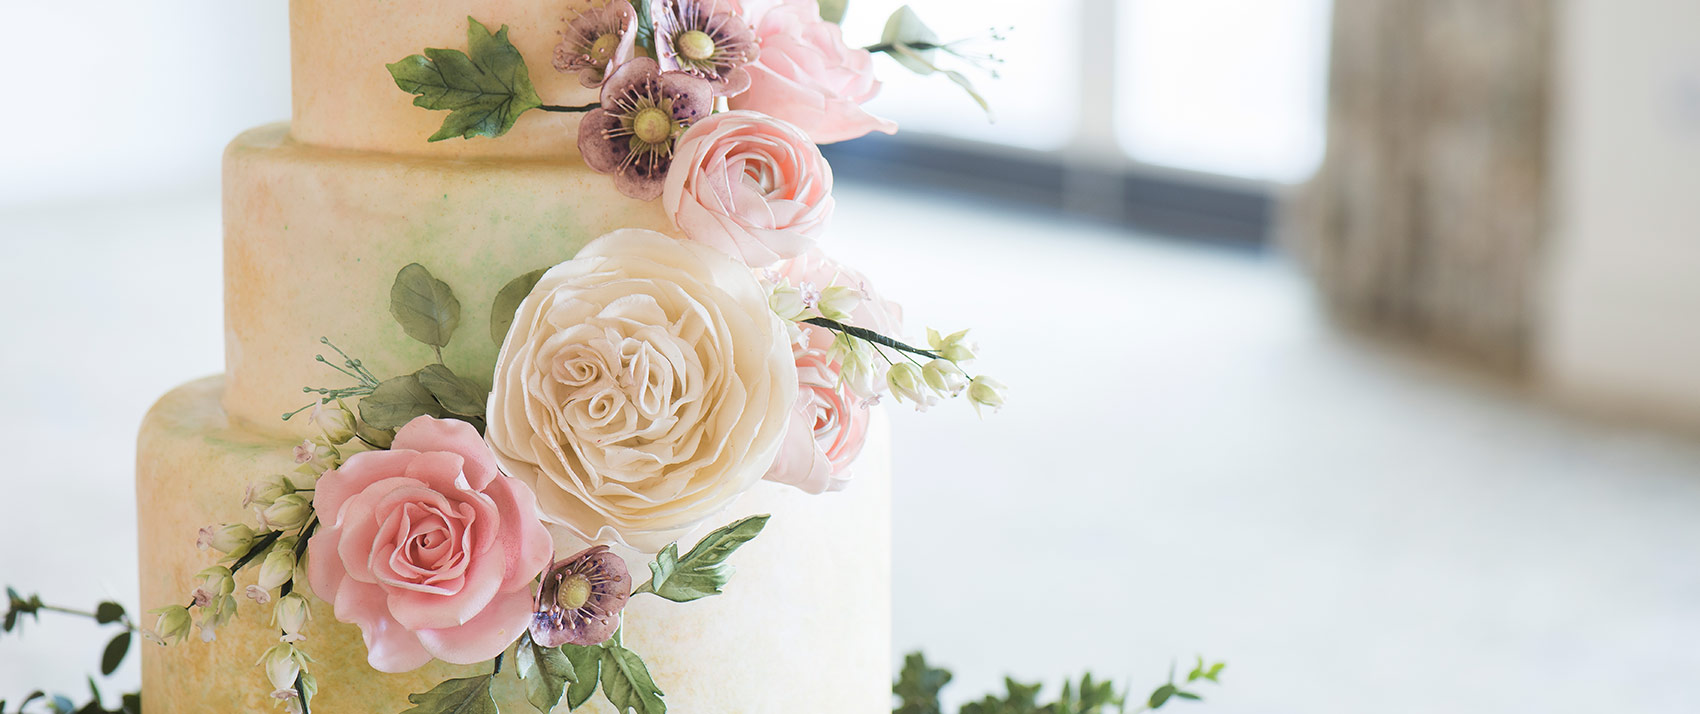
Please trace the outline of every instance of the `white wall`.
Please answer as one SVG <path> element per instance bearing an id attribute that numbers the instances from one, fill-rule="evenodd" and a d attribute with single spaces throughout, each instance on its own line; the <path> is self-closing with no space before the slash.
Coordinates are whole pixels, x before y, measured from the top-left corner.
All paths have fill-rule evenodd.
<path id="1" fill-rule="evenodd" d="M 1553 240 L 1543 338 L 1537 356 L 1543 376 L 1562 399 L 1598 410 L 1700 426 L 1700 1 L 1683 0 L 1572 0 L 1563 4 L 1559 30 L 1558 121 L 1553 144 L 1557 172 Z"/>
<path id="2" fill-rule="evenodd" d="M 0 47 L 0 62 L 10 68 L 0 110 L 0 209 L 127 193 L 149 193 L 217 181 L 220 151 L 231 136 L 248 126 L 289 117 L 287 0 L 165 0 L 143 3 L 114 0 L 65 1 L 33 4 Z"/>

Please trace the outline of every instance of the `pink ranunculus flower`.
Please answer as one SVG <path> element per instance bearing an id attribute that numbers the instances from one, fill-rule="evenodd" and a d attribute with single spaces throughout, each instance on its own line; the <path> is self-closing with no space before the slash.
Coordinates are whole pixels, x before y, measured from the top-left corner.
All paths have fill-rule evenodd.
<path id="1" fill-rule="evenodd" d="M 662 206 L 685 236 L 707 244 L 756 267 L 799 256 L 813 247 L 833 211 L 832 170 L 812 140 L 790 124 L 753 111 L 731 111 L 708 116 L 688 128 L 676 144 L 673 162 L 663 186 Z"/>
<path id="2" fill-rule="evenodd" d="M 752 80 L 749 89 L 729 99 L 730 108 L 759 111 L 798 125 L 815 143 L 830 143 L 857 138 L 873 131 L 895 134 L 897 124 L 866 112 L 861 105 L 875 96 L 881 85 L 873 75 L 872 56 L 868 51 L 846 45 L 839 25 L 820 18 L 817 0 L 743 0 L 741 10 L 755 28 L 760 57 L 747 67 Z"/>
<path id="3" fill-rule="evenodd" d="M 801 324 L 802 337 L 793 347 L 799 379 L 799 390 L 780 452 L 764 479 L 788 484 L 810 493 L 843 490 L 851 479 L 850 466 L 863 447 L 870 418 L 869 405 L 840 380 L 841 365 L 830 357 L 833 334 L 825 328 Z M 775 266 L 776 276 L 812 292 L 834 285 L 854 287 L 863 293 L 863 301 L 852 313 L 850 323 L 892 336 L 901 331 L 901 307 L 874 294 L 862 274 L 840 265 L 817 250 Z"/>
<path id="4" fill-rule="evenodd" d="M 454 664 L 472 664 L 494 658 L 529 627 L 533 607 L 532 581 L 550 562 L 553 542 L 537 515 L 533 493 L 521 482 L 501 474 L 482 438 L 469 423 L 420 415 L 399 430 L 390 450 L 357 453 L 318 480 L 313 504 L 321 523 L 309 543 L 307 575 L 315 595 L 334 606 L 336 620 L 360 626 L 372 668 L 391 673 L 413 670 L 435 658 Z"/>

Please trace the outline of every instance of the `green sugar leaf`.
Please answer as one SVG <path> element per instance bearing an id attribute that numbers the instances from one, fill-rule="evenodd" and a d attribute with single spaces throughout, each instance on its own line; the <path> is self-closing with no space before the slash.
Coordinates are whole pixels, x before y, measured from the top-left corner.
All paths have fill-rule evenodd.
<path id="1" fill-rule="evenodd" d="M 569 684 L 577 681 L 578 673 L 573 664 L 561 649 L 544 647 L 533 642 L 529 634 L 523 635 L 516 651 L 516 668 L 525 688 L 528 701 L 541 712 L 551 712 L 559 702 Z"/>
<path id="2" fill-rule="evenodd" d="M 847 8 L 847 0 L 820 0 L 819 5 L 819 9 L 821 18 L 829 22 L 841 24 Z"/>
<path id="3" fill-rule="evenodd" d="M 413 103 L 426 109 L 451 111 L 439 130 L 428 139 L 432 142 L 454 137 L 501 136 L 511 129 L 521 114 L 543 104 L 531 82 L 523 57 L 508 39 L 505 24 L 493 36 L 484 25 L 469 17 L 468 53 L 456 50 L 426 49 L 423 55 L 412 55 L 387 66 L 399 89 L 417 95 Z"/>
<path id="4" fill-rule="evenodd" d="M 413 262 L 399 271 L 391 289 L 391 313 L 409 337 L 438 349 L 447 345 L 460 319 L 460 304 L 447 284 L 437 279 L 424 266 Z"/>
<path id="5" fill-rule="evenodd" d="M 576 710 L 589 700 L 596 690 L 598 685 L 602 652 L 602 648 L 597 646 L 579 646 L 568 644 L 558 648 L 567 658 L 572 665 L 575 675 L 575 681 L 567 688 L 566 697 L 570 710 Z"/>
<path id="6" fill-rule="evenodd" d="M 101 671 L 104 676 L 110 676 L 121 665 L 127 654 L 131 643 L 131 632 L 127 630 L 120 633 L 111 640 L 104 650 L 101 661 Z"/>
<path id="7" fill-rule="evenodd" d="M 372 394 L 362 399 L 358 404 L 361 420 L 377 429 L 392 430 L 399 428 L 420 415 L 444 416 L 443 409 L 429 390 L 424 387 L 416 375 L 407 375 L 382 382 Z"/>
<path id="8" fill-rule="evenodd" d="M 491 335 L 494 342 L 499 346 L 503 344 L 511 326 L 518 308 L 547 270 L 546 268 L 529 272 L 507 283 L 498 293 L 492 305 L 491 322 Z"/>
<path id="9" fill-rule="evenodd" d="M 619 645 L 610 643 L 602 646 L 601 685 L 605 696 L 620 714 L 635 712 L 639 714 L 665 714 L 666 706 L 661 698 L 663 694 L 655 684 L 641 658 L 636 654 Z"/>
<path id="10" fill-rule="evenodd" d="M 106 624 L 119 621 L 125 616 L 125 610 L 119 603 L 107 601 L 98 604 L 95 613 L 95 618 L 98 623 L 102 624 Z"/>
<path id="11" fill-rule="evenodd" d="M 718 594 L 734 572 L 727 560 L 736 550 L 760 534 L 768 519 L 769 515 L 758 515 L 746 518 L 705 535 L 684 557 L 677 556 L 677 544 L 668 544 L 650 565 L 652 579 L 645 587 L 647 591 L 674 602 L 686 602 Z"/>
<path id="12" fill-rule="evenodd" d="M 401 714 L 500 714 L 496 703 L 491 694 L 492 674 L 485 674 L 472 677 L 446 680 L 427 692 L 407 695 L 409 703 L 415 705 Z"/>
<path id="13" fill-rule="evenodd" d="M 485 414 L 488 391 L 471 381 L 455 374 L 444 364 L 432 364 L 418 371 L 415 375 L 423 387 L 449 412 L 459 416 L 480 417 Z"/>

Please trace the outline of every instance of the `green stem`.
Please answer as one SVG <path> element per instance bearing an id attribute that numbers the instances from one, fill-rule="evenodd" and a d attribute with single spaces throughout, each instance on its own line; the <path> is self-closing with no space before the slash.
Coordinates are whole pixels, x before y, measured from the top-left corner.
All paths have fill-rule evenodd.
<path id="1" fill-rule="evenodd" d="M 232 573 L 238 572 L 269 549 L 272 544 L 282 536 L 282 532 L 274 531 L 264 535 L 254 542 L 249 551 L 235 561 L 231 567 Z"/>
<path id="2" fill-rule="evenodd" d="M 564 113 L 578 113 L 587 112 L 600 107 L 600 103 L 596 102 L 592 102 L 587 104 L 575 106 L 549 105 L 541 105 L 537 107 L 544 111 Z"/>
<path id="3" fill-rule="evenodd" d="M 97 614 L 91 612 L 56 606 L 52 605 L 42 604 L 36 609 L 83 617 L 93 620 L 98 620 Z M 127 614 L 117 622 L 127 629 L 134 631 L 137 629 L 130 621 Z"/>
<path id="4" fill-rule="evenodd" d="M 823 317 L 806 319 L 802 322 L 845 334 L 869 342 L 905 352 L 931 358 L 942 358 L 939 354 L 935 352 L 914 347 L 867 329 L 845 324 Z"/>

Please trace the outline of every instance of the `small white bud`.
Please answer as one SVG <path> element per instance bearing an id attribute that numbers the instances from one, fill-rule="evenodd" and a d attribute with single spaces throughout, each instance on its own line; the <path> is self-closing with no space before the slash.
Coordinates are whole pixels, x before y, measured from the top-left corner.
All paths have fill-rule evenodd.
<path id="1" fill-rule="evenodd" d="M 280 642 L 265 652 L 256 664 L 263 667 L 268 681 L 273 688 L 273 696 L 287 699 L 280 693 L 287 692 L 293 695 L 296 679 L 300 676 L 310 660 L 289 642 Z"/>
<path id="2" fill-rule="evenodd" d="M 945 359 L 961 364 L 969 363 L 976 358 L 977 345 L 966 338 L 969 330 L 965 329 L 943 337 L 934 329 L 928 328 L 927 332 L 929 345 L 931 349 Z"/>
<path id="3" fill-rule="evenodd" d="M 216 631 L 229 623 L 236 616 L 237 601 L 233 595 L 225 595 L 218 598 L 208 607 L 203 607 L 201 620 L 198 624 L 201 632 L 201 637 L 204 642 L 213 642 L 216 638 Z"/>
<path id="4" fill-rule="evenodd" d="M 850 321 L 852 312 L 861 305 L 864 297 L 860 290 L 846 286 L 829 286 L 821 291 L 817 305 L 817 309 L 823 317 L 840 322 Z"/>
<path id="5" fill-rule="evenodd" d="M 937 401 L 937 397 L 927 389 L 920 368 L 909 362 L 899 362 L 890 367 L 886 377 L 886 382 L 893 396 L 900 401 L 906 400 L 912 402 L 918 411 L 923 411 Z"/>
<path id="6" fill-rule="evenodd" d="M 262 561 L 256 583 L 263 590 L 269 591 L 278 587 L 293 578 L 296 564 L 294 554 L 290 548 L 280 547 L 282 543 L 273 546 Z"/>
<path id="7" fill-rule="evenodd" d="M 959 395 L 968 386 L 968 380 L 965 374 L 953 363 L 945 359 L 933 359 L 925 364 L 922 369 L 923 376 L 927 385 L 942 395 L 952 397 Z"/>
<path id="8" fill-rule="evenodd" d="M 789 321 L 795 321 L 803 318 L 807 310 L 801 291 L 796 288 L 786 285 L 782 285 L 775 288 L 770 296 L 769 301 L 770 306 L 776 314 Z"/>
<path id="9" fill-rule="evenodd" d="M 1001 382 L 986 376 L 974 377 L 968 387 L 967 394 L 970 401 L 979 413 L 981 407 L 989 407 L 995 412 L 1004 405 L 1007 388 Z"/>
<path id="10" fill-rule="evenodd" d="M 192 618 L 187 608 L 178 604 L 149 610 L 149 614 L 158 614 L 153 630 L 144 633 L 149 639 L 163 645 L 183 642 L 191 632 Z"/>
<path id="11" fill-rule="evenodd" d="M 286 642 L 295 642 L 304 639 L 300 632 L 310 616 L 308 601 L 299 593 L 293 593 L 279 598 L 273 609 L 273 621 L 284 634 L 282 639 Z"/>
<path id="12" fill-rule="evenodd" d="M 355 418 L 352 412 L 338 400 L 334 405 L 316 404 L 310 412 L 310 421 L 319 428 L 327 442 L 334 445 L 344 444 L 354 438 Z"/>
<path id="13" fill-rule="evenodd" d="M 253 530 L 245 524 L 224 524 L 216 527 L 208 526 L 201 529 L 197 541 L 198 548 L 203 549 L 209 548 L 232 557 L 240 557 L 252 545 L 254 538 Z"/>
<path id="14" fill-rule="evenodd" d="M 263 509 L 271 505 L 276 499 L 293 492 L 293 488 L 283 474 L 273 474 L 256 479 L 248 484 L 243 501 L 243 507 L 256 507 Z"/>
<path id="15" fill-rule="evenodd" d="M 262 525 L 270 530 L 283 531 L 293 530 L 304 526 L 313 513 L 312 502 L 300 493 L 289 493 L 276 499 L 268 506 L 259 512 L 259 520 Z"/>

